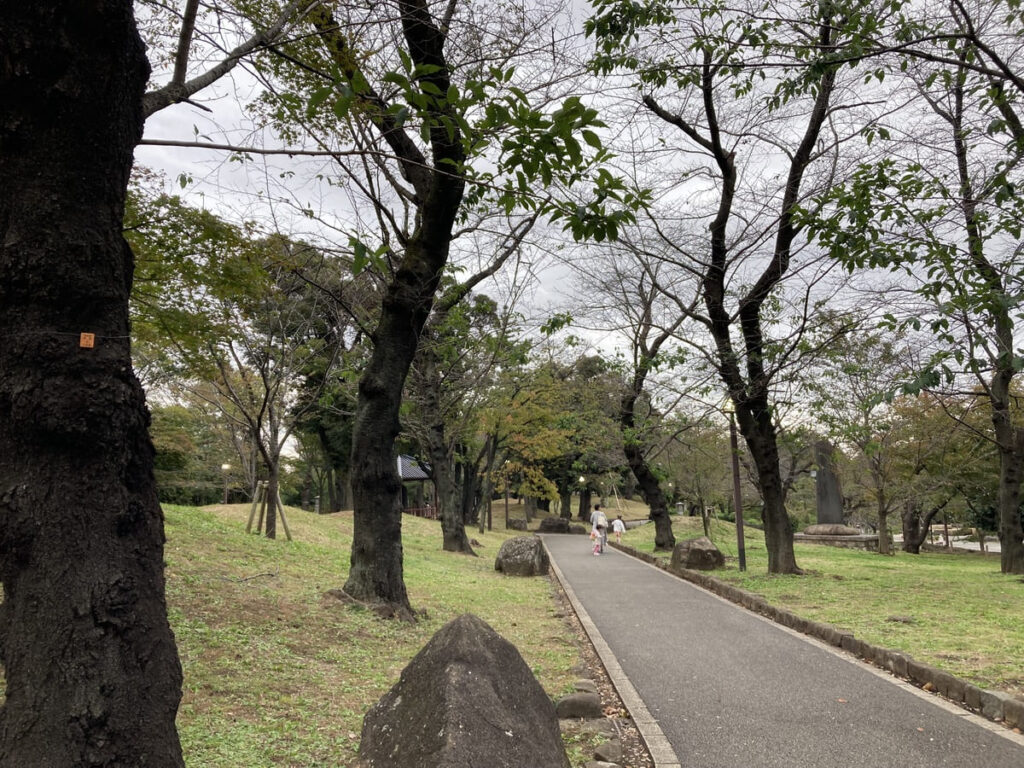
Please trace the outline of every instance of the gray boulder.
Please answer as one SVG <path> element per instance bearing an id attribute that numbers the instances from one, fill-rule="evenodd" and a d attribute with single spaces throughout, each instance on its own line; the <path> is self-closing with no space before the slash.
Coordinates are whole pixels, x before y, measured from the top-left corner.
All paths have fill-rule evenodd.
<path id="1" fill-rule="evenodd" d="M 558 719 L 595 719 L 603 717 L 600 697 L 597 693 L 587 692 L 577 692 L 566 696 L 559 700 L 555 706 Z"/>
<path id="2" fill-rule="evenodd" d="M 860 535 L 861 531 L 855 528 L 841 524 L 817 524 L 806 527 L 803 532 L 805 535 L 832 536 Z"/>
<path id="3" fill-rule="evenodd" d="M 540 539 L 535 536 L 520 536 L 504 541 L 499 549 L 495 563 L 495 570 L 511 576 L 530 576 L 547 575 L 549 567 L 549 559 Z"/>
<path id="4" fill-rule="evenodd" d="M 618 740 L 613 740 L 600 745 L 595 749 L 594 754 L 595 759 L 603 762 L 617 764 L 622 763 L 623 757 L 623 752 L 621 744 Z"/>
<path id="5" fill-rule="evenodd" d="M 681 541 L 676 544 L 672 554 L 671 567 L 678 569 L 713 570 L 724 567 L 725 562 L 724 557 L 711 540 L 703 536 L 698 538 Z"/>
<path id="6" fill-rule="evenodd" d="M 598 692 L 596 684 L 593 680 L 587 679 L 580 679 L 574 682 L 573 686 L 576 692 L 587 692 L 596 694 Z"/>
<path id="7" fill-rule="evenodd" d="M 468 613 L 442 627 L 401 673 L 399 682 L 365 715 L 360 742 L 360 765 L 364 768 L 463 768 L 476 765 L 491 768 L 569 768 L 554 707 L 517 650 L 480 619 Z"/>
<path id="8" fill-rule="evenodd" d="M 525 519 L 510 519 L 507 525 L 507 529 L 524 531 L 528 530 L 527 523 Z"/>
<path id="9" fill-rule="evenodd" d="M 559 517 L 548 517 L 541 520 L 537 531 L 544 533 L 570 533 L 570 522 L 568 519 Z"/>

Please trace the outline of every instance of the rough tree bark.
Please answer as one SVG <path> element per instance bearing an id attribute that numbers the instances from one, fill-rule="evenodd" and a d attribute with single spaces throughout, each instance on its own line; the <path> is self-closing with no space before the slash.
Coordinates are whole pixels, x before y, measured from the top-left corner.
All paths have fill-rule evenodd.
<path id="1" fill-rule="evenodd" d="M 655 550 L 672 550 L 675 545 L 675 538 L 672 529 L 666 500 L 657 478 L 650 470 L 639 445 L 627 443 L 624 447 L 627 460 L 637 479 L 641 495 L 650 508 L 649 518 L 655 522 Z"/>
<path id="2" fill-rule="evenodd" d="M 373 353 L 360 381 L 353 433 L 352 466 L 352 489 L 354 508 L 354 525 L 350 572 L 344 590 L 357 599 L 394 604 L 402 615 L 412 612 L 404 583 L 401 535 L 401 484 L 395 460 L 395 441 L 400 431 L 399 416 L 403 386 L 448 253 L 448 233 L 459 203 L 452 199 L 447 229 L 431 225 L 430 219 L 423 222 L 419 242 L 410 243 L 402 263 L 384 299 L 380 321 L 373 334 Z"/>
<path id="3" fill-rule="evenodd" d="M 572 495 L 571 490 L 565 489 L 559 491 L 559 513 L 561 518 L 567 519 L 571 520 L 572 516 L 571 501 L 572 503 Z"/>
<path id="4" fill-rule="evenodd" d="M 659 480 L 651 470 L 644 454 L 643 447 L 634 436 L 636 429 L 635 407 L 643 388 L 650 362 L 657 353 L 656 348 L 646 361 L 638 369 L 634 376 L 631 389 L 622 399 L 619 418 L 623 439 L 623 446 L 626 459 L 637 481 L 641 496 L 650 508 L 649 518 L 655 522 L 655 550 L 673 550 L 675 545 L 675 539 L 668 511 L 668 505 Z"/>
<path id="5" fill-rule="evenodd" d="M 905 503 L 904 509 L 901 515 L 903 538 L 902 550 L 906 553 L 919 554 L 921 547 L 927 539 L 932 520 L 946 505 L 948 501 L 931 508 L 926 512 L 922 512 L 919 501 L 913 500 Z"/>
<path id="6" fill-rule="evenodd" d="M 124 203 L 133 149 L 143 130 L 141 102 L 148 69 L 129 1 L 101 0 L 89 3 L 1 1 L 0 8 L 0 324 L 4 337 L 0 349 L 0 572 L 4 593 L 0 614 L 0 647 L 7 692 L 0 714 L 0 766 L 183 766 L 174 720 L 181 691 L 181 671 L 166 612 L 163 565 L 163 519 L 155 490 L 147 409 L 130 361 L 128 312 L 134 257 L 121 236 Z M 96 334 L 94 348 L 79 346 L 81 332 Z"/>
<path id="7" fill-rule="evenodd" d="M 584 488 L 580 490 L 579 496 L 578 519 L 589 522 L 591 514 L 591 504 L 592 494 L 590 488 Z"/>

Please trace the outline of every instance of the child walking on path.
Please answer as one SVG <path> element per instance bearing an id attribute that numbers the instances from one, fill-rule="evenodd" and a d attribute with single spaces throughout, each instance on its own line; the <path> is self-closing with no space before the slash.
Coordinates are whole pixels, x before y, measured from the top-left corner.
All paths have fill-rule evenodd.
<path id="1" fill-rule="evenodd" d="M 595 504 L 591 520 L 593 526 L 593 530 L 596 535 L 597 545 L 594 554 L 597 555 L 603 552 L 607 541 L 607 536 L 608 522 L 600 504 Z"/>
<path id="2" fill-rule="evenodd" d="M 618 515 L 612 524 L 612 529 L 615 534 L 617 544 L 621 544 L 622 533 L 625 531 L 625 526 L 621 515 Z"/>

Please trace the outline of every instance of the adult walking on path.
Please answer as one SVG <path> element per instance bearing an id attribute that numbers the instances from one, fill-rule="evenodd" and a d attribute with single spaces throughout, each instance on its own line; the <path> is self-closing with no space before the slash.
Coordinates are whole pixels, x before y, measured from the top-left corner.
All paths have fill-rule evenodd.
<path id="1" fill-rule="evenodd" d="M 705 768 L 824 768 L 961 768 L 974 765 L 989 768 L 1021 768 L 1024 764 L 1024 738 L 923 692 L 849 656 L 771 622 L 614 549 L 598 561 L 590 557 L 577 538 L 568 535 L 543 537 L 556 570 L 594 639 L 612 676 L 625 675 L 626 701 L 649 743 L 659 768 L 677 765 Z"/>

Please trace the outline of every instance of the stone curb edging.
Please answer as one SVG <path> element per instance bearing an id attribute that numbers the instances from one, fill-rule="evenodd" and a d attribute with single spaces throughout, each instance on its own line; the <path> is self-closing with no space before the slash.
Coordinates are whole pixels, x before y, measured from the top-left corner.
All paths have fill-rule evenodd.
<path id="1" fill-rule="evenodd" d="M 1024 729 L 1024 701 L 1005 692 L 985 690 L 932 666 L 915 660 L 907 654 L 867 643 L 855 637 L 853 633 L 822 623 L 803 618 L 790 611 L 771 605 L 763 598 L 717 579 L 705 572 L 686 569 L 674 569 L 661 558 L 625 545 L 609 542 L 612 547 L 674 575 L 795 631 L 818 639 L 827 644 L 840 648 L 922 688 L 938 693 L 953 702 L 977 713 L 990 720 L 1003 723 L 1011 728 Z"/>

